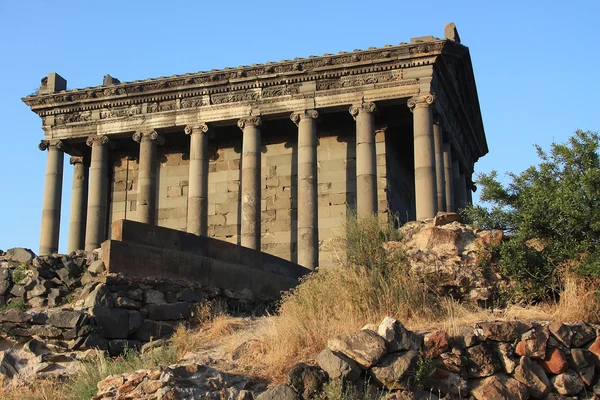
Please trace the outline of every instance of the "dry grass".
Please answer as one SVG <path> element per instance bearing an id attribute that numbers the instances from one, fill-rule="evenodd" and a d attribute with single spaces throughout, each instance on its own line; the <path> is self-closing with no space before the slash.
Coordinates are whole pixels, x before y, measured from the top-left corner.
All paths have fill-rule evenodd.
<path id="1" fill-rule="evenodd" d="M 600 279 L 596 278 L 586 278 L 573 274 L 566 273 L 562 279 L 563 283 L 558 303 L 555 308 L 553 315 L 553 319 L 569 322 L 580 321 L 585 321 L 591 323 L 600 323 Z"/>

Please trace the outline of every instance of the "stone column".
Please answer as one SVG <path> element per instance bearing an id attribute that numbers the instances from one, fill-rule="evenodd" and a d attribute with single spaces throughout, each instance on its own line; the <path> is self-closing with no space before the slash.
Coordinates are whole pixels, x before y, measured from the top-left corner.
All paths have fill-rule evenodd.
<path id="1" fill-rule="evenodd" d="M 208 218 L 208 148 L 208 126 L 201 122 L 200 124 L 191 126 L 186 126 L 185 133 L 190 135 L 190 152 L 189 175 L 188 200 L 187 223 L 187 232 L 199 235 L 207 236 Z"/>
<path id="2" fill-rule="evenodd" d="M 238 125 L 243 132 L 242 147 L 241 174 L 242 178 L 241 187 L 241 245 L 250 248 L 261 251 L 261 188 L 260 184 L 261 178 L 261 135 L 259 127 L 261 123 L 260 117 L 246 117 L 238 120 Z"/>
<path id="3" fill-rule="evenodd" d="M 469 191 L 467 188 L 467 182 L 466 175 L 465 173 L 461 171 L 460 176 L 460 183 L 462 190 L 462 201 L 463 199 L 462 208 L 466 207 L 470 204 L 469 197 Z"/>
<path id="4" fill-rule="evenodd" d="M 156 197 L 156 181 L 157 159 L 157 145 L 161 143 L 162 139 L 156 131 L 152 131 L 148 133 L 137 132 L 133 134 L 133 140 L 140 144 L 139 153 L 139 165 L 137 187 L 137 198 L 136 211 L 137 221 L 152 225 L 156 223 L 156 210 L 157 206 Z"/>
<path id="5" fill-rule="evenodd" d="M 427 218 L 434 217 L 437 211 L 437 185 L 436 178 L 432 107 L 431 106 L 435 100 L 435 96 L 430 93 L 410 98 L 407 103 L 409 107 L 413 112 L 414 134 L 414 154 L 415 186 L 416 220 L 423 220 Z"/>
<path id="6" fill-rule="evenodd" d="M 292 113 L 290 118 L 298 127 L 298 193 L 298 223 L 297 228 L 298 236 L 298 264 L 312 270 L 318 266 L 319 251 L 318 240 L 318 223 L 317 150 L 317 138 L 316 119 L 319 113 L 315 110 L 306 110 L 301 112 Z"/>
<path id="7" fill-rule="evenodd" d="M 464 207 L 464 189 L 462 189 L 461 176 L 459 162 L 456 158 L 452 162 L 453 181 L 454 203 L 455 208 L 454 211 L 457 212 Z"/>
<path id="8" fill-rule="evenodd" d="M 436 183 L 437 199 L 437 211 L 446 211 L 445 175 L 444 164 L 442 129 L 439 121 L 435 121 L 433 127 L 434 138 L 435 160 Z"/>
<path id="9" fill-rule="evenodd" d="M 100 244 L 105 240 L 106 236 L 108 189 L 108 180 L 109 140 L 107 136 L 102 135 L 88 137 L 86 144 L 92 148 L 89 176 L 89 186 L 87 216 L 85 243 L 85 250 L 90 251 L 100 247 Z"/>
<path id="10" fill-rule="evenodd" d="M 76 250 L 84 250 L 85 232 L 88 190 L 88 168 L 84 161 L 84 157 L 80 156 L 74 156 L 70 158 L 70 162 L 73 166 L 73 174 L 71 200 L 69 229 L 68 244 L 67 249 L 69 253 Z"/>
<path id="11" fill-rule="evenodd" d="M 356 193 L 357 199 L 357 214 L 359 218 L 369 217 L 377 213 L 377 183 L 376 160 L 374 114 L 376 111 L 376 104 L 369 102 L 356 106 L 350 107 L 350 113 L 356 121 L 356 159 L 357 189 Z"/>
<path id="12" fill-rule="evenodd" d="M 443 146 L 444 173 L 444 185 L 446 205 L 446 211 L 453 212 L 455 211 L 454 198 L 453 186 L 452 163 L 451 148 L 450 143 L 444 143 Z"/>
<path id="13" fill-rule="evenodd" d="M 52 141 L 42 140 L 39 145 L 39 149 L 43 151 L 48 150 L 42 210 L 42 217 L 39 254 L 50 254 L 58 251 L 60 227 L 60 223 L 62 192 L 63 169 L 64 163 L 64 144 L 60 141 Z"/>

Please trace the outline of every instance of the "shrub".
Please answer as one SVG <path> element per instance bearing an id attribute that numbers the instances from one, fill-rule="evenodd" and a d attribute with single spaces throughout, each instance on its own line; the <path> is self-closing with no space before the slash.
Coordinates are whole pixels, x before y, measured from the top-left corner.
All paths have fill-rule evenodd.
<path id="1" fill-rule="evenodd" d="M 17 267 L 14 270 L 12 274 L 13 283 L 18 283 L 22 281 L 27 275 L 27 266 L 24 264 L 22 264 Z"/>

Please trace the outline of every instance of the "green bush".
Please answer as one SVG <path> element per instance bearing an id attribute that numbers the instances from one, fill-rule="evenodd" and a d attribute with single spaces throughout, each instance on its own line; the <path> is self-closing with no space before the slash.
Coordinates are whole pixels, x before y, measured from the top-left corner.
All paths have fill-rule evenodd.
<path id="1" fill-rule="evenodd" d="M 528 300 L 539 300 L 556 294 L 559 289 L 561 268 L 567 265 L 576 265 L 576 272 L 584 276 L 600 277 L 600 266 L 598 244 L 600 237 L 600 174 L 599 139 L 598 133 L 578 130 L 565 144 L 552 143 L 549 154 L 536 145 L 540 162 L 519 174 L 507 173 L 510 181 L 506 186 L 500 182 L 496 171 L 478 176 L 477 183 L 482 187 L 481 200 L 489 206 L 474 205 L 464 210 L 466 217 L 476 226 L 488 229 L 503 229 L 507 234 L 507 239 L 500 248 L 500 265 L 504 273 L 511 277 L 520 296 Z"/>
<path id="2" fill-rule="evenodd" d="M 22 281 L 27 275 L 26 270 L 27 272 L 27 266 L 24 264 L 22 264 L 15 268 L 13 272 L 12 277 L 14 283 L 18 283 Z"/>

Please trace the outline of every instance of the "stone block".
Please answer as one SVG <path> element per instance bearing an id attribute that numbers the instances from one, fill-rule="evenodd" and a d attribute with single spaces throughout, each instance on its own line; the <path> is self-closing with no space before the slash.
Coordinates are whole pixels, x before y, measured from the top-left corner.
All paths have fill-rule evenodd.
<path id="1" fill-rule="evenodd" d="M 158 339 L 171 336 L 175 330 L 172 324 L 166 322 L 144 319 L 138 331 L 132 335 L 131 339 L 136 340 L 143 342 L 147 342 Z"/>
<path id="2" fill-rule="evenodd" d="M 129 314 L 128 310 L 118 308 L 100 307 L 96 307 L 91 310 L 91 312 L 95 319 L 96 323 L 100 328 L 100 335 L 105 338 L 110 339 L 126 339 L 129 334 Z"/>
<path id="3" fill-rule="evenodd" d="M 148 318 L 151 320 L 165 321 L 166 320 L 176 320 L 188 318 L 191 314 L 191 308 L 189 303 L 185 302 L 179 302 L 181 303 L 167 304 L 150 304 L 147 306 L 148 314 Z"/>

